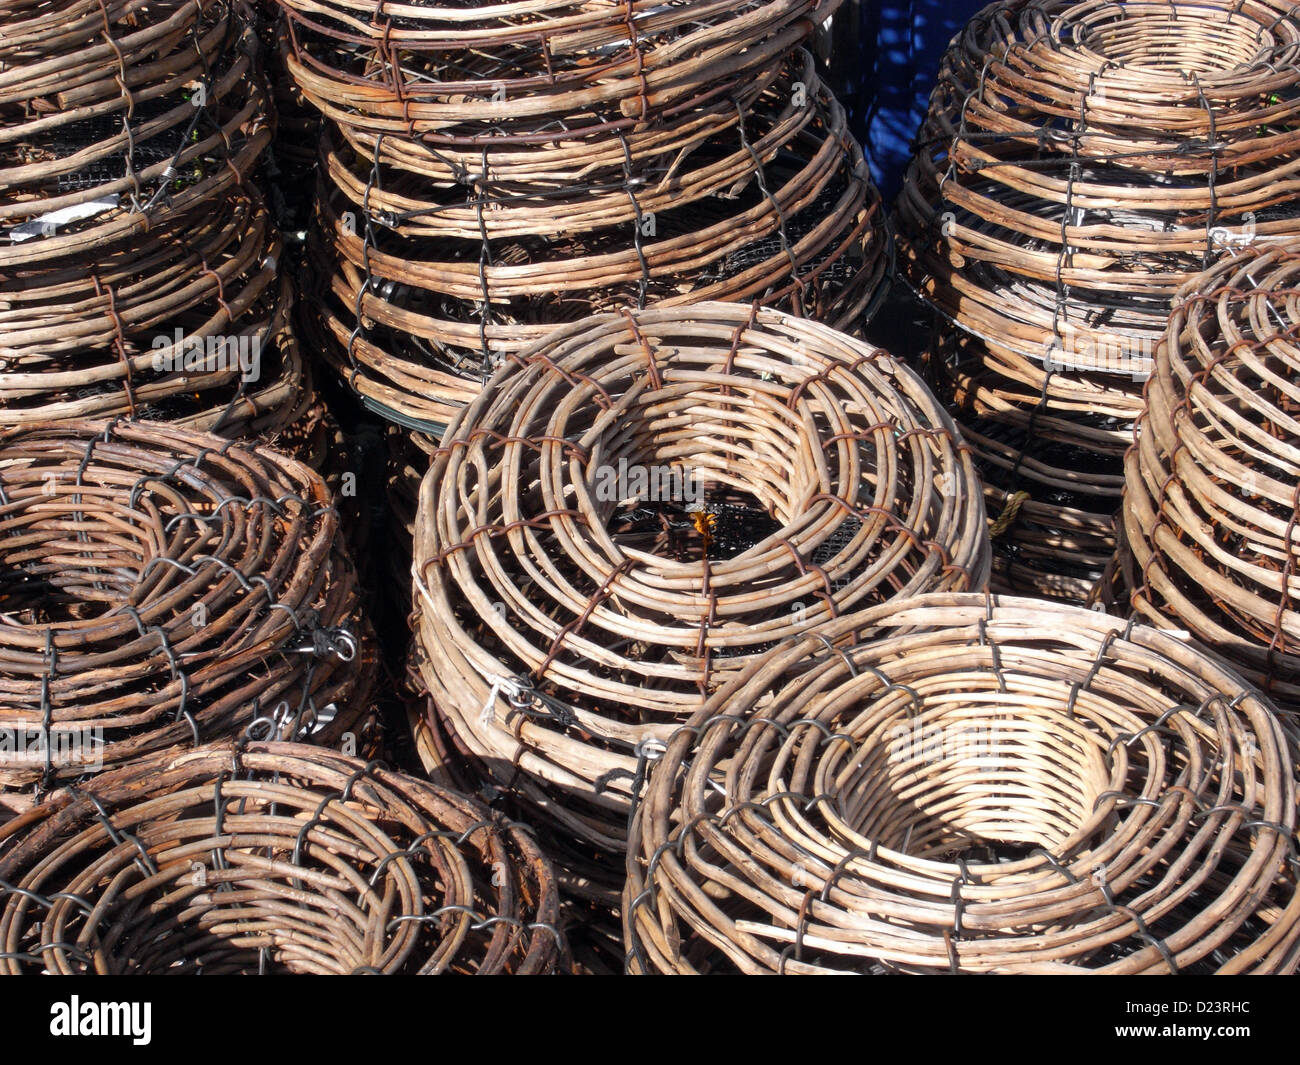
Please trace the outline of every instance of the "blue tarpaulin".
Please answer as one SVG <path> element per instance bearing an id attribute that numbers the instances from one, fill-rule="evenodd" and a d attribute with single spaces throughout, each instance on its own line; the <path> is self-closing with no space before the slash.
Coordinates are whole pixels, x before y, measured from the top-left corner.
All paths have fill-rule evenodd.
<path id="1" fill-rule="evenodd" d="M 862 142 L 876 180 L 889 202 L 898 190 L 909 159 L 912 140 L 924 116 L 941 57 L 951 39 L 988 0 L 911 0 L 907 3 L 876 0 L 844 0 L 832 29 L 831 65 L 835 91 L 850 112 L 854 130 Z"/>

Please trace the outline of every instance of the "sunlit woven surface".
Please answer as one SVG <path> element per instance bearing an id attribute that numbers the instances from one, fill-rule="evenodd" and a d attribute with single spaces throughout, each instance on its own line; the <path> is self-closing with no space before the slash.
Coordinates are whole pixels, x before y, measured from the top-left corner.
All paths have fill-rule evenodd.
<path id="1" fill-rule="evenodd" d="M 75 974 L 536 974 L 558 971 L 566 959 L 555 924 L 559 901 L 549 867 L 527 833 L 468 799 L 396 772 L 318 748 L 278 743 L 239 746 L 224 744 L 152 757 L 77 789 L 62 790 L 28 816 L 0 830 L 0 972 Z"/>
<path id="2" fill-rule="evenodd" d="M 983 505 L 970 461 L 950 422 L 918 377 L 886 354 L 824 327 L 757 308 L 708 303 L 694 308 L 601 316 L 564 330 L 509 363 L 450 429 L 422 487 L 415 536 L 417 662 L 439 725 L 487 778 L 513 791 L 577 839 L 617 852 L 643 741 L 665 737 L 727 676 L 819 619 L 926 590 L 982 590 L 990 566 Z M 654 469 L 662 490 L 617 483 L 618 476 Z"/>
<path id="3" fill-rule="evenodd" d="M 69 422 L 50 428 L 0 432 L 0 730 L 27 739 L 0 752 L 0 786 L 31 792 L 177 744 L 192 744 L 242 732 L 336 744 L 368 708 L 376 654 L 359 602 L 355 576 L 328 492 L 315 472 L 269 449 L 251 450 L 210 435 L 145 424 Z"/>
<path id="4" fill-rule="evenodd" d="M 666 744 L 633 819 L 624 909 L 632 972 L 917 972 L 1288 973 L 1300 963 L 1300 898 L 1296 852 L 1296 756 L 1270 703 L 1223 664 L 1152 628 L 1036 600 L 931 595 L 838 619 L 779 649 L 716 698 Z"/>
<path id="5" fill-rule="evenodd" d="M 1123 571 L 1136 614 L 1159 625 L 1187 630 L 1224 653 L 1292 712 L 1300 711 L 1300 348 L 1294 338 L 1300 312 L 1296 283 L 1300 273 L 1300 247 L 1254 247 L 1225 258 L 1180 293 L 1147 395 L 1148 404 L 1125 464 Z"/>

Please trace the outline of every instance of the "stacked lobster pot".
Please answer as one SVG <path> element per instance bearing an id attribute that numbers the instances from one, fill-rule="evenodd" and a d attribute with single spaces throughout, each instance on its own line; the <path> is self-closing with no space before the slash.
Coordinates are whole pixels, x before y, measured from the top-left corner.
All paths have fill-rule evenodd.
<path id="1" fill-rule="evenodd" d="M 255 742 L 207 744 L 190 751 L 148 757 L 76 789 L 63 789 L 21 822 L 0 828 L 0 917 L 0 973 L 210 975 L 249 974 L 531 975 L 568 971 L 567 954 L 558 924 L 559 898 L 553 874 L 528 833 L 470 800 L 373 763 L 299 743 Z"/>
<path id="2" fill-rule="evenodd" d="M 1295 858 L 1297 755 L 1271 702 L 1226 665 L 1169 633 L 1069 605 L 1008 597 L 929 594 L 824 622 L 748 668 L 668 740 L 632 817 L 624 914 L 629 968 L 636 973 L 919 973 L 1288 974 L 1300 966 L 1300 865 Z"/>
<path id="3" fill-rule="evenodd" d="M 902 268 L 911 285 L 945 320 L 931 352 L 932 375 L 979 456 L 996 550 L 994 587 L 1077 600 L 1086 596 L 1111 556 L 1123 474 L 1122 459 L 1175 292 L 1220 253 L 1253 240 L 1300 234 L 1296 150 L 1300 145 L 1300 22 L 1284 0 L 1199 0 L 1195 3 L 1017 0 L 987 7 L 956 40 L 945 59 L 896 215 Z"/>
<path id="4" fill-rule="evenodd" d="M 271 137 L 264 85 L 255 68 L 256 39 L 242 12 L 223 0 L 76 0 L 60 5 L 22 5 L 4 14 L 0 44 L 0 425 L 21 426 L 75 418 L 125 417 L 164 421 L 234 437 L 261 434 L 302 440 L 312 436 L 311 385 L 288 325 L 290 296 L 279 268 L 280 238 L 257 189 L 248 181 Z"/>
<path id="5" fill-rule="evenodd" d="M 706 300 L 757 301 L 842 327 L 857 327 L 882 299 L 889 252 L 881 205 L 842 109 L 819 79 L 802 44 L 837 5 L 836 0 L 761 0 L 664 5 L 656 0 L 538 0 L 502 6 L 405 6 L 281 0 L 281 54 L 304 96 L 323 113 L 316 217 L 309 232 L 304 326 L 312 343 L 365 405 L 402 427 L 435 439 L 503 361 L 558 327 L 597 312 L 654 305 L 677 307 Z M 396 444 L 392 479 L 396 510 L 408 509 L 428 447 Z"/>
<path id="6" fill-rule="evenodd" d="M 977 474 L 953 424 L 919 377 L 884 353 L 819 324 L 751 306 L 708 302 L 688 308 L 609 313 L 560 329 L 504 365 L 481 396 L 455 417 L 420 491 L 415 538 L 415 668 L 429 697 L 417 729 L 423 756 L 436 776 L 495 799 L 538 830 L 570 893 L 592 907 L 589 927 L 608 921 L 621 893 L 629 809 L 656 751 L 720 683 L 788 637 L 851 609 L 931 590 L 980 591 L 988 579 L 990 555 Z"/>
<path id="7" fill-rule="evenodd" d="M 233 736 L 306 741 L 364 753 L 371 742 L 371 696 L 378 661 L 374 640 L 360 604 L 356 578 L 328 489 L 315 471 L 269 448 L 245 446 L 205 433 L 146 422 L 75 422 L 0 431 L 0 717 L 0 821 L 46 799 L 59 787 L 161 751 Z"/>
<path id="8" fill-rule="evenodd" d="M 1292 728 L 1300 714 L 1300 348 L 1295 339 L 1300 317 L 1296 286 L 1300 273 L 1300 243 L 1256 245 L 1224 257 L 1180 292 L 1147 394 L 1148 408 L 1138 423 L 1135 444 L 1126 457 L 1124 504 L 1119 550 L 1119 600 L 1143 622 L 1186 631 L 1221 652 L 1289 711 Z"/>

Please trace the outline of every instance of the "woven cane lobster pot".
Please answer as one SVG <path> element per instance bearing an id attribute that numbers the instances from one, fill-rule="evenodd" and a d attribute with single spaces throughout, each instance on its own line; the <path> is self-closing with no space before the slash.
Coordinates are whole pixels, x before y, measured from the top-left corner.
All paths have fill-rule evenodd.
<path id="1" fill-rule="evenodd" d="M 1041 362 L 1064 344 L 1076 369 L 1114 370 L 1115 355 L 1128 367 L 1149 359 L 1177 288 L 1207 266 L 1213 252 L 1255 237 L 1300 233 L 1296 154 L 1300 139 L 1300 21 L 1282 0 L 1034 1 L 989 9 L 958 38 L 946 58 L 896 216 L 902 262 L 912 285 L 945 314 L 973 333 Z"/>
<path id="2" fill-rule="evenodd" d="M 51 305 L 31 306 L 27 297 L 43 302 L 64 286 L 18 291 L 10 302 L 12 313 L 0 313 L 0 413 L 0 427 L 39 426 L 65 420 L 125 417 L 148 422 L 164 422 L 233 439 L 292 434 L 314 404 L 313 377 L 287 321 L 292 292 L 286 279 L 276 280 L 277 263 L 272 256 L 257 267 L 259 295 L 232 323 L 214 295 L 210 317 L 202 306 L 179 306 L 175 317 L 153 318 L 136 329 L 107 296 L 90 299 L 86 338 L 79 342 L 67 307 L 48 315 Z M 143 295 L 146 289 L 132 285 L 132 290 Z"/>
<path id="3" fill-rule="evenodd" d="M 251 729 L 253 736 L 305 739 L 330 745 L 361 729 L 377 659 L 332 501 L 319 477 L 306 467 L 265 447 L 254 451 L 210 435 L 147 423 L 73 422 L 0 433 L 0 734 L 11 740 L 0 753 L 0 789 L 39 795 L 53 785 L 179 744 L 196 744 Z"/>
<path id="4" fill-rule="evenodd" d="M 787 643 L 720 693 L 665 745 L 633 818 L 624 909 L 630 970 L 634 972 L 1290 973 L 1300 964 L 1300 895 L 1296 854 L 1296 756 L 1268 699 L 1223 663 L 1154 628 L 1038 600 L 971 595 L 929 595 L 837 619 Z"/>
<path id="5" fill-rule="evenodd" d="M 1249 240 L 1300 234 L 1296 151 L 1300 141 L 1300 26 L 1289 3 L 1210 0 L 1191 2 L 1016 0 L 987 8 L 956 38 L 946 57 L 895 218 L 903 274 L 928 304 L 985 345 L 956 376 L 977 385 L 975 407 L 956 416 L 982 460 L 997 548 L 994 589 L 1081 601 L 1091 593 L 1113 552 L 1121 441 L 1140 407 L 1139 386 L 1149 375 L 1174 292 L 1221 251 Z M 972 396 L 959 379 L 942 397 L 968 405 Z M 1010 377 L 1016 395 L 990 404 L 978 392 L 1005 392 Z M 1085 403 L 1095 395 L 1104 406 L 1090 411 Z"/>
<path id="6" fill-rule="evenodd" d="M 1187 630 L 1222 652 L 1292 714 L 1300 713 L 1300 350 L 1293 336 L 1300 317 L 1296 280 L 1300 275 L 1300 245 L 1251 247 L 1224 258 L 1180 293 L 1147 395 L 1148 405 L 1125 463 L 1122 567 L 1133 611 L 1153 624 Z"/>
<path id="7" fill-rule="evenodd" d="M 1141 404 L 1141 381 L 1113 374 L 1049 372 L 1030 358 L 943 325 L 927 353 L 927 381 L 945 400 L 975 458 L 984 488 L 994 554 L 990 586 L 994 591 L 1080 602 L 1090 595 L 1115 551 L 1115 512 L 1119 509 L 1123 480 L 1122 463 Z"/>
<path id="8" fill-rule="evenodd" d="M 104 5 L 95 0 L 75 0 L 55 7 L 24 5 L 6 21 L 0 52 L 0 225 L 6 229 L 0 249 L 0 269 L 43 263 L 75 255 L 93 259 L 110 241 L 147 232 L 193 212 L 239 187 L 270 139 L 263 84 L 251 74 L 256 38 L 230 4 L 219 0 L 118 0 Z"/>
<path id="9" fill-rule="evenodd" d="M 385 4 L 278 0 L 284 11 L 289 70 L 309 100 L 337 125 L 357 136 L 402 138 L 436 147 L 451 165 L 473 170 L 484 150 L 519 155 L 552 139 L 557 131 L 577 150 L 593 139 L 606 148 L 610 138 L 718 98 L 729 99 L 771 76 L 780 59 L 834 13 L 841 0 L 702 0 L 686 5 L 665 5 L 655 0 L 526 0 L 506 5 L 406 5 L 394 10 Z"/>
<path id="10" fill-rule="evenodd" d="M 226 974 L 539 974 L 562 971 L 566 959 L 555 923 L 559 903 L 551 870 L 527 832 L 463 797 L 394 771 L 329 751 L 290 743 L 223 744 L 156 755 L 80 787 L 62 789 L 29 815 L 0 830 L 0 973 L 221 975 Z"/>
<path id="11" fill-rule="evenodd" d="M 584 172 L 540 189 L 492 171 L 473 180 L 405 170 L 345 144 L 328 127 L 323 138 L 317 221 L 309 233 L 306 288 L 315 323 L 309 338 L 367 405 L 402 424 L 437 436 L 459 406 L 471 400 L 502 357 L 587 314 L 627 307 L 754 299 L 847 329 L 873 312 L 883 294 L 889 249 L 880 202 L 842 109 L 817 78 L 809 55 L 800 51 L 783 64 L 777 79 L 751 102 L 733 101 L 727 124 L 702 134 L 692 112 L 668 128 L 652 128 L 644 148 L 634 139 L 614 140 L 619 167 L 605 179 Z"/>
<path id="12" fill-rule="evenodd" d="M 259 195 L 244 183 L 270 139 L 262 83 L 253 66 L 254 37 L 230 4 L 213 2 L 104 4 L 77 1 L 52 10 L 25 5 L 7 18 L 0 48 L 0 425 L 42 424 L 53 420 L 118 416 L 170 421 L 231 436 L 280 430 L 300 416 L 308 400 L 297 353 L 284 350 L 289 292 L 277 279 L 282 245 Z"/>
<path id="13" fill-rule="evenodd" d="M 1117 443 L 1131 427 L 1175 291 L 1225 248 L 1300 232 L 1295 155 L 1300 139 L 1300 24 L 1287 3 L 1208 0 L 1186 3 L 1019 0 L 984 9 L 950 47 L 894 218 L 906 280 L 940 313 L 986 344 L 959 375 L 1001 392 L 1009 375 L 1028 389 L 1000 410 L 959 412 L 957 419 L 980 457 L 997 544 L 994 589 L 1081 601 L 1092 593 L 1113 550 L 1119 467 Z M 1099 394 L 1105 410 L 1090 411 L 1061 396 L 1061 389 Z M 957 384 L 942 397 L 969 404 L 968 391 Z"/>
<path id="14" fill-rule="evenodd" d="M 491 780 L 481 764 L 464 745 L 457 743 L 428 701 L 429 696 L 420 673 L 418 652 L 407 662 L 405 692 L 414 753 L 434 782 L 472 796 L 505 816 L 536 826 L 533 833 L 555 868 L 561 891 L 561 928 L 573 958 L 575 972 L 581 975 L 620 975 L 623 971 L 623 939 L 617 901 L 622 888 L 622 855 L 606 848 L 586 844 L 544 820 L 539 825 L 537 808 L 529 805 L 514 789 L 504 789 Z"/>
<path id="15" fill-rule="evenodd" d="M 919 379 L 885 353 L 822 326 L 756 307 L 707 303 L 690 309 L 608 314 L 562 330 L 505 365 L 485 392 L 450 426 L 421 489 L 415 536 L 416 656 L 438 729 L 457 753 L 454 769 L 468 764 L 560 833 L 610 857 L 623 847 L 628 804 L 646 741 L 665 738 L 724 678 L 821 618 L 928 589 L 982 589 L 988 576 L 989 554 L 978 481 L 952 424 Z"/>

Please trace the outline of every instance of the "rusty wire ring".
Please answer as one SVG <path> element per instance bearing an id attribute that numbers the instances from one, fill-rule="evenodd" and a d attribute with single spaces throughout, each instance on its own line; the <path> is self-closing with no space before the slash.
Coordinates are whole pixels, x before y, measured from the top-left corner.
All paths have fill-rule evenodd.
<path id="1" fill-rule="evenodd" d="M 1296 849 L 1296 755 L 1269 701 L 1219 661 L 1157 630 L 1089 611 L 1026 599 L 932 594 L 843 617 L 787 643 L 715 696 L 669 743 L 633 816 L 623 911 L 631 972 L 718 972 L 1287 973 L 1300 964 L 1300 895 Z"/>
<path id="2" fill-rule="evenodd" d="M 319 477 L 303 465 L 265 448 L 257 452 L 208 434 L 148 423 L 71 422 L 52 427 L 0 431 L 0 673 L 6 694 L 0 704 L 0 726 L 13 741 L 0 754 L 0 787 L 30 793 L 177 744 L 190 744 L 237 733 L 284 701 L 294 721 L 286 735 L 328 744 L 356 729 L 368 708 L 377 655 L 331 499 Z M 342 632 L 364 644 L 350 662 L 331 650 Z"/>
<path id="3" fill-rule="evenodd" d="M 574 836 L 612 849 L 620 846 L 640 741 L 667 735 L 717 683 L 785 637 L 853 607 L 931 589 L 982 590 L 990 565 L 978 481 L 954 427 L 917 376 L 882 352 L 820 325 L 769 310 L 717 303 L 599 316 L 566 328 L 512 360 L 450 427 L 421 488 L 415 534 L 416 632 L 422 677 L 436 711 L 497 784 L 520 790 Z M 651 489 L 648 504 L 625 495 L 636 488 L 608 481 L 631 467 L 678 477 L 681 493 Z M 543 800 L 549 788 L 566 794 L 563 810 Z"/>
<path id="4" fill-rule="evenodd" d="M 1225 258 L 1180 291 L 1147 393 L 1148 408 L 1136 427 L 1136 443 L 1126 456 L 1121 563 L 1133 610 L 1150 623 L 1187 630 L 1222 652 L 1294 715 L 1300 713 L 1300 434 L 1300 351 L 1293 332 L 1300 321 L 1300 245 L 1251 246 Z"/>
<path id="5" fill-rule="evenodd" d="M 30 815 L 0 830 L 0 973 L 225 975 L 230 973 L 535 974 L 562 971 L 566 953 L 557 927 L 558 895 L 548 865 L 527 832 L 467 798 L 393 771 L 324 749 L 289 743 L 222 744 L 156 755 L 79 787 L 59 791 Z"/>

